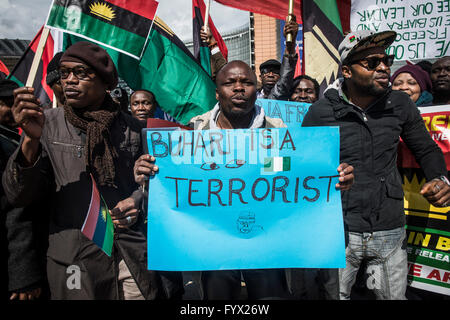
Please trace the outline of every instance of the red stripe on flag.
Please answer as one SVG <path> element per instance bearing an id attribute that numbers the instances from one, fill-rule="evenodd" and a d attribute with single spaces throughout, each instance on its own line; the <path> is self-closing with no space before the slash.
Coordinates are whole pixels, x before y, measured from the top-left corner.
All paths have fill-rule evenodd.
<path id="1" fill-rule="evenodd" d="M 302 63 L 300 57 L 299 45 L 297 43 L 296 48 L 296 53 L 298 57 L 296 64 L 294 76 L 295 79 L 298 76 L 302 75 Z"/>
<path id="2" fill-rule="evenodd" d="M 158 1 L 150 0 L 103 0 L 105 1 L 122 8 L 151 20 L 153 20 L 159 3 Z"/>
<path id="3" fill-rule="evenodd" d="M 336 1 L 338 8 L 341 21 L 342 30 L 344 33 L 348 31 L 350 31 L 350 20 L 351 4 L 351 0 L 338 0 L 340 1 Z"/>
<path id="4" fill-rule="evenodd" d="M 81 230 L 84 235 L 92 241 L 94 235 L 97 223 L 98 217 L 100 213 L 100 196 L 94 180 L 91 175 L 92 185 L 92 191 L 91 200 L 87 215 L 83 226 Z"/>
<path id="5" fill-rule="evenodd" d="M 41 83 L 43 88 L 52 102 L 53 102 L 53 90 L 47 85 L 46 81 L 47 73 L 47 69 L 48 65 L 53 58 L 54 54 L 54 41 L 50 33 L 49 35 L 41 58 L 43 65 L 43 72 L 42 79 Z"/>
<path id="6" fill-rule="evenodd" d="M 42 55 L 40 64 L 42 62 L 43 70 L 41 84 L 44 90 L 51 101 L 53 101 L 53 90 L 48 86 L 46 82 L 47 72 L 47 68 L 49 63 L 54 55 L 54 41 L 50 33 L 49 33 Z M 44 27 L 41 28 L 35 37 L 32 41 L 29 46 L 31 50 L 35 53 L 37 49 L 42 32 Z"/>
<path id="7" fill-rule="evenodd" d="M 0 72 L 2 72 L 6 75 L 9 75 L 9 71 L 8 69 L 2 61 L 0 59 Z"/>
<path id="8" fill-rule="evenodd" d="M 240 0 L 216 0 L 216 2 L 223 4 L 223 5 L 233 7 L 241 10 L 253 12 L 283 20 L 285 20 L 288 14 L 289 1 L 285 0 L 248 0 L 244 1 Z M 301 0 L 294 0 L 294 14 L 296 15 L 297 23 L 302 23 L 301 6 Z"/>

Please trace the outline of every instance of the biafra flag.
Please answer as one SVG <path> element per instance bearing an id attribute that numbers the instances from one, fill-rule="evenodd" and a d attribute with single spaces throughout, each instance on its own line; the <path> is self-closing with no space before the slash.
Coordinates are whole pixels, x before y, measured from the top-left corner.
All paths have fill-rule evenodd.
<path id="1" fill-rule="evenodd" d="M 100 194 L 95 182 L 91 174 L 92 188 L 91 199 L 88 211 L 83 225 L 81 231 L 87 238 L 91 240 L 103 251 L 109 256 L 111 256 L 114 234 L 114 226 L 106 203 Z"/>
<path id="2" fill-rule="evenodd" d="M 51 28 L 61 29 L 66 32 L 97 42 L 138 59 L 141 57 L 152 23 L 159 1 L 150 0 L 54 0 L 50 10 L 46 25 Z"/>
<path id="3" fill-rule="evenodd" d="M 154 23 L 141 59 L 137 60 L 129 56 L 108 48 L 105 48 L 116 65 L 119 75 L 128 85 L 132 90 L 145 89 L 154 93 L 157 102 L 163 111 L 170 115 L 181 124 L 187 124 L 191 118 L 209 111 L 216 104 L 215 91 L 215 84 L 186 46 L 162 20 L 155 16 Z M 65 47 L 75 42 L 84 40 L 70 35 L 66 36 Z"/>
<path id="4" fill-rule="evenodd" d="M 193 36 L 194 56 L 200 63 L 205 70 L 211 75 L 210 51 L 207 44 L 201 40 L 200 31 L 204 24 L 204 19 L 206 12 L 206 7 L 203 0 L 192 0 L 193 12 Z M 218 31 L 215 27 L 213 22 L 210 16 L 208 18 L 208 27 L 211 31 L 212 35 L 216 41 L 220 51 L 225 59 L 226 61 L 228 58 L 228 51 L 224 41 Z"/>
<path id="5" fill-rule="evenodd" d="M 338 6 L 335 0 L 311 0 L 302 2 L 304 43 L 304 74 L 316 79 L 320 86 L 322 94 L 326 87 L 337 79 L 339 72 L 340 56 L 338 52 L 339 45 L 344 38 L 341 23 Z"/>

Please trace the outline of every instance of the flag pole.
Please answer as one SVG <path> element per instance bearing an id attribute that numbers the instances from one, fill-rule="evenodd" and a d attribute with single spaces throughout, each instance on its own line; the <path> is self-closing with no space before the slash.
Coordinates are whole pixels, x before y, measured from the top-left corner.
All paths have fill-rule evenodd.
<path id="1" fill-rule="evenodd" d="M 38 45 L 32 64 L 27 80 L 25 86 L 28 87 L 32 87 L 35 78 L 43 52 L 44 47 L 46 43 L 49 33 L 50 29 L 46 27 L 44 27 L 42 31 Z"/>
<path id="2" fill-rule="evenodd" d="M 209 15 L 210 7 L 210 0 L 207 0 L 205 15 L 205 22 L 204 20 L 205 32 L 208 28 Z"/>
<path id="3" fill-rule="evenodd" d="M 293 14 L 294 0 L 289 0 L 289 5 L 287 21 L 291 21 L 292 17 L 291 15 Z M 286 42 L 289 43 L 293 42 L 294 40 L 291 33 L 288 33 L 286 36 Z"/>

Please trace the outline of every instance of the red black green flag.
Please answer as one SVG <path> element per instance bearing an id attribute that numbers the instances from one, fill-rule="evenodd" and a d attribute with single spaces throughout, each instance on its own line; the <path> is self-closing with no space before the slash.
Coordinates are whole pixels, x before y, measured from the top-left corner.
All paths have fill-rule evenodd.
<path id="1" fill-rule="evenodd" d="M 206 8 L 203 0 L 192 0 L 193 12 L 193 38 L 194 56 L 200 63 L 207 72 L 211 75 L 210 52 L 208 47 L 206 43 L 201 40 L 200 33 L 200 29 L 203 27 L 205 18 Z M 226 60 L 227 60 L 228 56 L 228 51 L 226 46 L 220 34 L 215 27 L 213 22 L 210 16 L 208 18 L 208 27 L 217 43 L 219 49 Z"/>
<path id="2" fill-rule="evenodd" d="M 35 90 L 35 94 L 40 100 L 43 105 L 51 105 L 53 98 L 53 90 L 46 84 L 47 70 L 47 66 L 57 51 L 55 49 L 55 42 L 50 32 L 45 44 L 43 52 L 34 81 L 32 86 Z M 21 86 L 24 86 L 27 80 L 39 41 L 42 33 L 43 27 L 42 27 L 27 48 L 9 75 L 8 78 L 16 82 Z"/>
<path id="3" fill-rule="evenodd" d="M 70 33 L 85 38 L 126 54 L 138 59 L 141 57 L 151 28 L 153 19 L 159 2 L 155 0 L 54 0 L 50 10 L 46 25 L 51 28 L 61 29 L 65 32 Z"/>

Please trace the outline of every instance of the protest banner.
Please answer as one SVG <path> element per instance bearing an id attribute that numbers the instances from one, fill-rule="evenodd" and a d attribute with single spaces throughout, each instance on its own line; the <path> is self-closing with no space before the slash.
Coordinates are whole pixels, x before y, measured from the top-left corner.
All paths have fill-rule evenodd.
<path id="1" fill-rule="evenodd" d="M 394 54 L 397 60 L 430 59 L 441 57 L 450 54 L 449 46 L 450 42 L 450 0 L 411 0 L 407 1 L 399 0 L 352 0 L 351 7 L 350 23 L 352 31 L 369 29 L 378 32 L 388 30 L 392 30 L 398 33 L 396 40 L 387 50 L 388 54 Z"/>
<path id="2" fill-rule="evenodd" d="M 317 127 L 313 128 L 300 128 L 172 131 L 161 131 L 146 128 L 147 146 L 150 154 L 155 156 L 159 171 L 149 182 L 148 216 L 148 269 L 153 270 L 182 271 L 209 270 L 280 268 L 337 268 L 345 266 L 345 245 L 340 191 L 334 188 L 338 181 L 336 168 L 339 164 L 339 129 L 335 127 Z"/>
<path id="3" fill-rule="evenodd" d="M 408 278 L 410 286 L 433 292 L 450 295 L 450 258 L 450 238 L 449 207 L 442 208 L 433 206 L 419 193 L 421 188 L 426 181 L 423 172 L 406 146 L 402 141 L 399 147 L 399 162 L 403 183 L 405 211 L 406 217 L 408 264 L 409 269 Z M 419 108 L 428 131 L 433 139 L 443 151 L 447 166 L 447 170 L 450 170 L 450 146 L 448 132 L 448 128 L 450 124 L 450 105 L 445 106 L 436 106 Z"/>
<path id="4" fill-rule="evenodd" d="M 267 117 L 276 118 L 282 119 L 288 128 L 296 127 L 300 127 L 303 120 L 311 104 L 293 101 L 288 101 L 265 99 L 257 99 L 255 104 L 263 108 Z"/>

